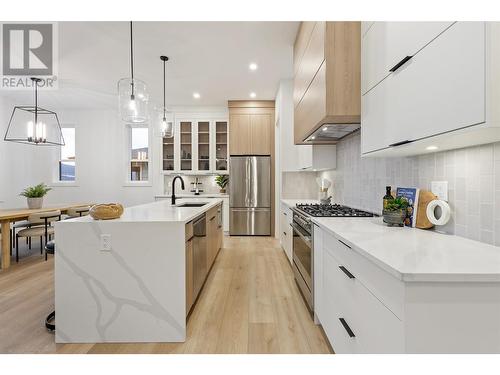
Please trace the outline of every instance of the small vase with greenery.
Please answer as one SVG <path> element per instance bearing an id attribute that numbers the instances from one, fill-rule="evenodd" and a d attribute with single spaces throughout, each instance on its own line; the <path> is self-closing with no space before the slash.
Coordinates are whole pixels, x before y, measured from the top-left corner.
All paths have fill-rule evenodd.
<path id="1" fill-rule="evenodd" d="M 229 181 L 229 175 L 217 175 L 215 179 L 216 184 L 220 187 L 220 193 L 226 193 L 226 187 Z"/>
<path id="2" fill-rule="evenodd" d="M 395 199 L 391 200 L 387 203 L 386 207 L 383 211 L 383 221 L 391 226 L 394 225 L 403 226 L 407 215 L 407 211 L 409 204 L 407 198 L 403 197 L 396 197 Z"/>
<path id="3" fill-rule="evenodd" d="M 51 189 L 45 183 L 41 183 L 34 186 L 28 187 L 23 190 L 20 195 L 26 197 L 29 209 L 40 209 L 43 204 L 43 198 Z"/>

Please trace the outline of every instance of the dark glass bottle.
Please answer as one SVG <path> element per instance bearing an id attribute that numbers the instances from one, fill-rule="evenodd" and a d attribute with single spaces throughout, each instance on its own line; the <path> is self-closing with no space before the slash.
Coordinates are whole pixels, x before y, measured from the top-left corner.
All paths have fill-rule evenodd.
<path id="1" fill-rule="evenodd" d="M 391 186 L 386 186 L 386 193 L 384 197 L 383 198 L 383 209 L 386 209 L 387 205 L 390 201 L 394 199 L 394 198 L 391 193 Z"/>

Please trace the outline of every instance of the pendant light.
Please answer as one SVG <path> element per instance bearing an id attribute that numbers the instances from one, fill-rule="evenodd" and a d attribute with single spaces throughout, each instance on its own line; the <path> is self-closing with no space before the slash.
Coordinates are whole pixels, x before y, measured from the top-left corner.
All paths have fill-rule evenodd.
<path id="1" fill-rule="evenodd" d="M 166 62 L 170 59 L 166 56 L 160 56 L 160 58 L 163 63 L 163 106 L 158 109 L 156 117 L 159 125 L 160 133 L 162 138 L 173 138 L 173 114 L 167 109 L 166 104 Z"/>
<path id="2" fill-rule="evenodd" d="M 130 58 L 131 78 L 123 78 L 119 80 L 118 85 L 119 107 L 120 116 L 123 121 L 127 123 L 143 123 L 147 121 L 148 117 L 148 105 L 149 97 L 146 85 L 143 81 L 134 78 L 133 28 L 133 23 L 131 20 L 130 25 Z"/>
<path id="3" fill-rule="evenodd" d="M 58 145 L 61 146 L 65 144 L 57 114 L 56 112 L 44 109 L 38 106 L 38 86 L 42 79 L 31 77 L 34 89 L 34 106 L 15 106 L 12 113 L 4 139 L 6 141 L 42 146 Z"/>

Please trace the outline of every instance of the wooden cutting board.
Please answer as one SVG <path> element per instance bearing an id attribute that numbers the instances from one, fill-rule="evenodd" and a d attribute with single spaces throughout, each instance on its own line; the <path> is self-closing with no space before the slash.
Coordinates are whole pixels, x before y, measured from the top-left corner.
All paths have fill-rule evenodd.
<path id="1" fill-rule="evenodd" d="M 433 200 L 438 199 L 432 192 L 425 190 L 420 190 L 419 195 L 416 224 L 414 225 L 418 228 L 423 229 L 428 229 L 433 227 L 433 224 L 428 220 L 426 212 L 427 207 L 429 203 Z"/>

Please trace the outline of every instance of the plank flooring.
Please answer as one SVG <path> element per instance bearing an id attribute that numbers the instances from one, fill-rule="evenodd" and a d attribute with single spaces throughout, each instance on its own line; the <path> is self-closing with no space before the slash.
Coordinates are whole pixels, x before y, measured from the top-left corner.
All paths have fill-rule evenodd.
<path id="1" fill-rule="evenodd" d="M 46 262 L 36 252 L 10 268 L 0 272 L 0 353 L 187 353 L 196 354 L 231 353 L 286 353 L 291 354 L 332 353 L 320 328 L 314 324 L 294 280 L 291 267 L 277 240 L 269 237 L 224 237 L 224 244 L 188 321 L 188 339 L 183 343 L 86 344 L 54 344 L 54 334 L 47 332 L 43 324 L 44 318 L 54 307 L 53 277 L 53 258 Z"/>

